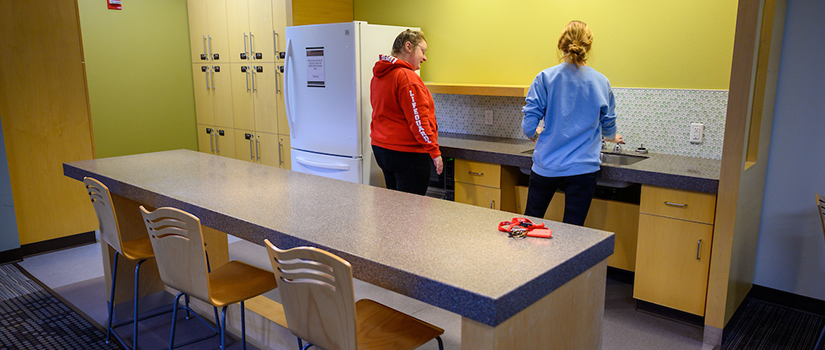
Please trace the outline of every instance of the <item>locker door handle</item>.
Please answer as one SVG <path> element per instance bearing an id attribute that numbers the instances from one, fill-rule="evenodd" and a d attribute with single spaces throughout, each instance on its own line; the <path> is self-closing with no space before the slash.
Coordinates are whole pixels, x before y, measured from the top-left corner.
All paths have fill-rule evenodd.
<path id="1" fill-rule="evenodd" d="M 700 256 L 701 244 L 702 240 L 700 238 L 697 243 L 697 247 L 696 260 L 700 260 Z"/>
<path id="2" fill-rule="evenodd" d="M 278 145 L 279 148 L 278 153 L 279 161 L 279 165 L 281 165 L 284 163 L 282 157 L 282 148 L 283 146 L 281 142 L 279 140 Z"/>
<path id="3" fill-rule="evenodd" d="M 255 141 L 255 155 L 256 161 L 260 162 L 261 159 L 259 154 L 259 150 L 260 142 L 258 138 L 256 138 Z"/>
<path id="4" fill-rule="evenodd" d="M 211 36 L 207 36 L 208 40 L 208 47 L 209 55 L 213 60 L 215 57 L 216 56 L 212 54 L 211 41 Z"/>
<path id="5" fill-rule="evenodd" d="M 203 54 L 200 55 L 200 59 L 202 60 L 206 60 L 208 59 L 207 52 L 207 40 L 205 34 L 203 37 L 202 35 L 203 41 Z"/>

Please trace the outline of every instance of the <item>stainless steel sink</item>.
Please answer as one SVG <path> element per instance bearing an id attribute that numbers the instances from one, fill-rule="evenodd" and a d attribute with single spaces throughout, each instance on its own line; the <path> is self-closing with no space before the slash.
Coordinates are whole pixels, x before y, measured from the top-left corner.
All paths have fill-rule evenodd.
<path id="1" fill-rule="evenodd" d="M 629 155 L 625 154 L 609 153 L 601 152 L 600 158 L 603 164 L 620 165 L 630 165 L 646 159 L 648 158 L 644 156 Z"/>

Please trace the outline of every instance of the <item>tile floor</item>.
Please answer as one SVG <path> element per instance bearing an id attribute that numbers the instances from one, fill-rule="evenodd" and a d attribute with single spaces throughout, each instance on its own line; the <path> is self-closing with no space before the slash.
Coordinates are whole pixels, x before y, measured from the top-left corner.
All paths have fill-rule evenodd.
<path id="1" fill-rule="evenodd" d="M 632 294 L 632 285 L 608 279 L 607 283 L 603 331 L 603 349 L 632 349 L 713 350 L 712 346 L 702 343 L 702 327 L 635 310 Z M 99 244 L 92 244 L 49 253 L 27 257 L 19 265 L 100 324 L 105 324 L 107 316 L 103 282 L 103 271 Z M 356 280 L 356 298 L 370 298 L 446 329 L 443 337 L 445 349 L 460 349 L 460 316 L 393 292 Z M 230 259 L 239 259 L 260 267 L 269 269 L 265 248 L 241 240 L 230 238 Z M 424 350 L 437 349 L 437 344 L 433 341 L 420 348 Z M 274 291 L 266 295 L 277 300 L 279 295 Z"/>

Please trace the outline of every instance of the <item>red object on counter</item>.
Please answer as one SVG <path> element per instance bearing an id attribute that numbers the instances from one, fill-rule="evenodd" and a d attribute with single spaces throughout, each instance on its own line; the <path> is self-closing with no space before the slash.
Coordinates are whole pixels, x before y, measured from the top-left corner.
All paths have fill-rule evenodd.
<path id="1" fill-rule="evenodd" d="M 511 237 L 517 238 L 523 236 L 545 238 L 552 238 L 552 230 L 546 228 L 544 223 L 539 224 L 535 224 L 530 220 L 526 218 L 514 218 L 510 221 L 505 221 L 500 223 L 498 229 L 503 232 L 508 232 Z"/>

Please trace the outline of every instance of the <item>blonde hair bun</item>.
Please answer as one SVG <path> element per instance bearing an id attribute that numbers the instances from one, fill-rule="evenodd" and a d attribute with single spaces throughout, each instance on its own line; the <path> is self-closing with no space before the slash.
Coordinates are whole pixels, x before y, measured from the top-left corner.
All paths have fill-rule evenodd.
<path id="1" fill-rule="evenodd" d="M 566 62 L 581 66 L 586 63 L 593 40 L 592 32 L 586 23 L 574 20 L 566 25 L 559 39 L 557 47 L 561 53 L 560 59 Z"/>

